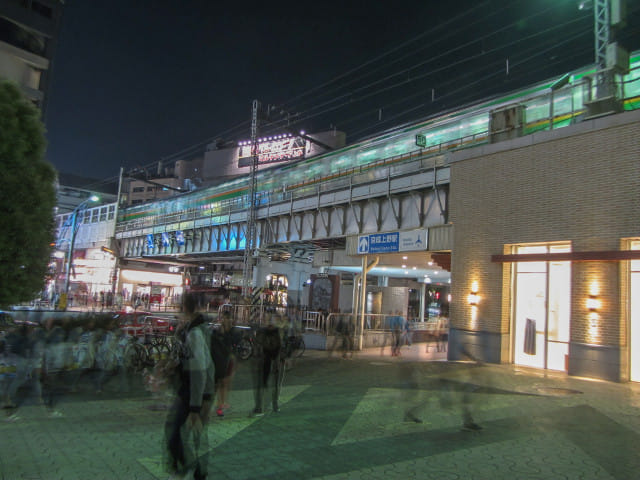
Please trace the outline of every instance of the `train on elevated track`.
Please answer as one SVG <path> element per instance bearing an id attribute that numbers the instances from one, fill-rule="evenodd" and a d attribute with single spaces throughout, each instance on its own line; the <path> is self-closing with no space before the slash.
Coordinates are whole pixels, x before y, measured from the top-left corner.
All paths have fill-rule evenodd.
<path id="1" fill-rule="evenodd" d="M 521 107 L 522 114 L 521 136 L 539 131 L 564 127 L 580 121 L 585 116 L 587 100 L 593 97 L 595 87 L 589 79 L 596 73 L 594 66 L 573 72 L 561 77 L 565 85 L 556 91 L 552 88 L 560 78 L 554 78 L 506 95 L 489 99 L 406 126 L 393 129 L 371 138 L 324 154 L 271 167 L 257 172 L 257 204 L 286 199 L 288 195 L 315 194 L 320 184 L 355 174 L 374 171 L 379 167 L 429 155 L 438 155 L 448 151 L 490 142 L 492 112 L 516 105 Z M 230 212 L 248 209 L 249 203 L 250 177 L 246 175 L 217 185 L 165 199 L 122 209 L 117 217 L 118 233 L 197 218 L 210 218 L 212 223 L 226 223 Z M 617 83 L 624 110 L 632 110 L 640 107 L 640 52 L 634 52 L 630 59 L 630 72 Z M 235 248 L 244 248 L 238 243 Z"/>

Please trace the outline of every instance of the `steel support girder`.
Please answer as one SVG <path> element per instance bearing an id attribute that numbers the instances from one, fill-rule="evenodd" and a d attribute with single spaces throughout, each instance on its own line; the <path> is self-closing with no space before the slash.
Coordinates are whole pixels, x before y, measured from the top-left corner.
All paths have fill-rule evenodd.
<path id="1" fill-rule="evenodd" d="M 403 194 L 390 194 L 363 201 L 354 201 L 336 205 L 319 206 L 316 204 L 307 210 L 261 218 L 255 222 L 256 238 L 260 244 L 272 244 L 300 241 L 320 240 L 358 234 L 418 228 L 447 223 L 448 188 L 413 190 Z M 228 251 L 233 238 L 235 239 L 234 249 L 240 251 L 241 240 L 246 238 L 246 223 L 241 221 L 218 225 L 197 227 L 190 232 L 183 249 L 173 243 L 163 254 L 185 254 L 211 253 Z M 122 239 L 123 256 L 140 256 L 150 254 L 146 250 L 146 235 Z"/>

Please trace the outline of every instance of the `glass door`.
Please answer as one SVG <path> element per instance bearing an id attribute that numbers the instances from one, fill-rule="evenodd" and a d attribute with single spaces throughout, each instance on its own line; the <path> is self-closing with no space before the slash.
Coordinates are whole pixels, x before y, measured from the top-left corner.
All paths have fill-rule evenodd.
<path id="1" fill-rule="evenodd" d="M 567 366 L 570 314 L 570 261 L 535 261 L 533 262 L 516 262 L 515 267 L 515 296 L 513 340 L 514 362 L 520 365 L 558 370 L 566 370 Z M 515 254 L 537 254 L 570 252 L 570 244 L 560 245 L 536 245 L 515 247 Z"/>

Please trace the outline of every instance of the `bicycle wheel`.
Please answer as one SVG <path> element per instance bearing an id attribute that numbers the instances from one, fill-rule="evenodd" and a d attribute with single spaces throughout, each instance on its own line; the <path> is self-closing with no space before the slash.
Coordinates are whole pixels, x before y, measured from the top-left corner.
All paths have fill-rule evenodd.
<path id="1" fill-rule="evenodd" d="M 169 356 L 170 351 L 167 345 L 163 345 L 161 342 L 156 344 L 152 345 L 147 349 L 148 357 L 149 362 L 153 365 L 157 364 L 159 361 L 167 359 Z"/>
<path id="2" fill-rule="evenodd" d="M 124 362 L 126 367 L 136 372 L 142 371 L 147 365 L 148 361 L 146 349 L 138 343 L 133 343 L 128 345 L 125 351 L 124 358 Z"/>
<path id="3" fill-rule="evenodd" d="M 242 337 L 236 346 L 236 350 L 239 358 L 242 360 L 247 360 L 252 354 L 252 346 L 250 341 Z"/>

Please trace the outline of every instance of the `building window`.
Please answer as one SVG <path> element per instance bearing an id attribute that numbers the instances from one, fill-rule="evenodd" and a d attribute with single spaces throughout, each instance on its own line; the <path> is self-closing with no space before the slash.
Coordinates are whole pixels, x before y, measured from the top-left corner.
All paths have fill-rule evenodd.
<path id="1" fill-rule="evenodd" d="M 101 207 L 100 210 L 100 214 L 99 221 L 102 222 L 106 221 L 107 219 L 107 207 Z"/>
<path id="2" fill-rule="evenodd" d="M 108 220 L 113 220 L 115 215 L 115 205 L 110 205 L 108 208 Z"/>
<path id="3" fill-rule="evenodd" d="M 132 190 L 132 192 L 137 193 L 144 192 L 145 190 L 145 188 L 143 187 L 134 187 Z"/>
<path id="4" fill-rule="evenodd" d="M 46 50 L 46 41 L 45 37 L 8 20 L 0 17 L 0 40 L 16 47 L 37 55 L 44 57 Z"/>
<path id="5" fill-rule="evenodd" d="M 146 192 L 150 192 L 154 191 L 154 187 L 152 186 L 148 186 L 146 190 L 148 191 Z"/>

